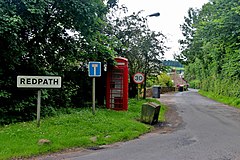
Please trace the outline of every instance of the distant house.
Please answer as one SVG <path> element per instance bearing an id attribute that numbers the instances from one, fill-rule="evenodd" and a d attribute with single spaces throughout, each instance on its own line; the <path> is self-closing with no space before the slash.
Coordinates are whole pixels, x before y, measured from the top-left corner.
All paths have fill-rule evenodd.
<path id="1" fill-rule="evenodd" d="M 183 86 L 187 86 L 188 85 L 186 81 L 184 80 L 183 75 L 178 74 L 176 70 L 174 69 L 173 68 L 172 72 L 169 73 L 169 75 L 171 78 L 173 82 L 175 87 Z"/>

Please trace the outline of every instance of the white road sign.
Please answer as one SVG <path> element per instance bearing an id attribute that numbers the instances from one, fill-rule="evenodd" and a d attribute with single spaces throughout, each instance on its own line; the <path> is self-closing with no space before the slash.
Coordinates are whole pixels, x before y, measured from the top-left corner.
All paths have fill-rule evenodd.
<path id="1" fill-rule="evenodd" d="M 17 87 L 20 88 L 61 88 L 62 81 L 60 76 L 17 76 Z"/>
<path id="2" fill-rule="evenodd" d="M 133 79 L 135 83 L 140 84 L 144 82 L 144 74 L 139 72 L 137 74 L 136 72 L 133 76 Z"/>

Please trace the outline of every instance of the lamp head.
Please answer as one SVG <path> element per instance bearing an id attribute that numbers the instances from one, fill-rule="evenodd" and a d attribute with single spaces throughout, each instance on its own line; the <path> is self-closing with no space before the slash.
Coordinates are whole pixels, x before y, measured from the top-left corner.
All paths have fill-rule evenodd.
<path id="1" fill-rule="evenodd" d="M 154 13 L 147 16 L 148 17 L 156 17 L 160 16 L 160 13 L 158 12 L 156 13 Z"/>

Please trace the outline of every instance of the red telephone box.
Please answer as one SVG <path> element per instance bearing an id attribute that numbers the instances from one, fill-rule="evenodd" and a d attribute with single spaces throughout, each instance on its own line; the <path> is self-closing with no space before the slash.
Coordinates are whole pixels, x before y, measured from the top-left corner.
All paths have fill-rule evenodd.
<path id="1" fill-rule="evenodd" d="M 106 106 L 108 109 L 121 110 L 127 110 L 128 108 L 128 61 L 126 58 L 118 57 L 116 58 L 115 59 L 118 65 L 114 66 L 108 66 L 107 72 L 106 91 Z"/>

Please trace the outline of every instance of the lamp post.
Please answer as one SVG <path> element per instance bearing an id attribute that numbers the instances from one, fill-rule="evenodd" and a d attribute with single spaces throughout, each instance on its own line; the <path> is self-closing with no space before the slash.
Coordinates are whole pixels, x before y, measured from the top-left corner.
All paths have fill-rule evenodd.
<path id="1" fill-rule="evenodd" d="M 144 79 L 144 84 L 143 82 L 144 88 L 143 86 L 144 90 L 143 95 L 143 99 L 146 99 L 146 87 L 147 73 L 145 68 Z M 159 14 L 161 13 L 157 12 L 146 16 L 146 18 L 151 17 L 157 17 L 161 15 Z"/>

